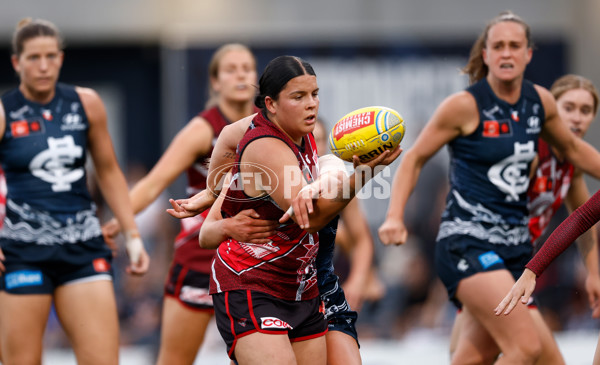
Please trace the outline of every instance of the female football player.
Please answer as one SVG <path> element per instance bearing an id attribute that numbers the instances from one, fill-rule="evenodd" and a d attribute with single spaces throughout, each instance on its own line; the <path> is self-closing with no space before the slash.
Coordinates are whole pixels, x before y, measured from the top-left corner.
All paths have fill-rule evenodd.
<path id="1" fill-rule="evenodd" d="M 415 185 L 422 165 L 444 145 L 448 144 L 451 151 L 450 190 L 437 239 L 435 263 L 439 275 L 446 287 L 451 301 L 464 308 L 464 321 L 452 363 L 488 363 L 495 360 L 497 344 L 503 354 L 495 364 L 532 364 L 543 358 L 543 364 L 560 364 L 564 363 L 548 328 L 542 320 L 525 307 L 516 308 L 512 316 L 498 320 L 492 310 L 514 283 L 533 251 L 528 232 L 527 193 L 531 164 L 536 155 L 539 135 L 577 167 L 595 176 L 600 177 L 600 154 L 592 147 L 569 131 L 558 115 L 555 100 L 549 91 L 524 79 L 523 72 L 533 56 L 530 28 L 521 18 L 510 12 L 504 12 L 492 20 L 475 43 L 465 70 L 473 84 L 465 91 L 451 95 L 438 108 L 397 170 L 386 220 L 379 230 L 380 237 L 385 244 L 403 244 L 408 236 L 402 219 L 406 202 Z M 488 332 L 494 342 L 482 341 Z"/>
<path id="2" fill-rule="evenodd" d="M 127 185 L 117 162 L 108 130 L 104 105 L 95 90 L 57 83 L 64 56 L 62 39 L 56 27 L 48 21 L 28 18 L 19 22 L 13 37 L 12 65 L 20 79 L 19 86 L 2 95 L 0 113 L 0 158 L 7 182 L 6 218 L 0 236 L 4 269 L 0 286 L 0 341 L 4 364 L 40 364 L 42 360 L 42 339 L 52 304 L 71 343 L 78 363 L 87 364 L 118 364 L 119 330 L 117 311 L 112 280 L 111 251 L 104 242 L 96 210 L 87 188 L 85 164 L 87 151 L 91 155 L 101 191 L 124 230 L 130 260 L 129 273 L 142 274 L 148 270 L 149 259 L 139 236 L 127 192 Z"/>

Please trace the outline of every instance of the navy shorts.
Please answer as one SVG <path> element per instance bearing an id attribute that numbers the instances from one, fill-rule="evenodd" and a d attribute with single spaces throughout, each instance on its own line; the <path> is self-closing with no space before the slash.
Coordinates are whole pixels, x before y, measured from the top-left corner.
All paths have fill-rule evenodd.
<path id="1" fill-rule="evenodd" d="M 165 296 L 169 296 L 179 301 L 181 304 L 190 309 L 202 311 L 213 311 L 213 300 L 209 292 L 209 283 L 210 275 L 192 270 L 178 263 L 174 262 L 171 266 L 166 282 L 164 290 Z"/>
<path id="2" fill-rule="evenodd" d="M 4 264 L 6 269 L 0 281 L 0 289 L 11 294 L 52 294 L 58 286 L 78 282 L 101 280 L 112 280 L 113 275 L 112 262 L 112 254 L 101 236 L 90 240 L 73 244 L 53 245 L 46 246 L 29 243 L 14 242 L 5 239 L 0 242 L 5 258 Z"/>
<path id="3" fill-rule="evenodd" d="M 325 317 L 327 321 L 329 331 L 338 331 L 346 334 L 354 338 L 359 346 L 358 337 L 355 325 L 357 320 L 358 313 L 351 310 L 351 309 L 345 298 L 344 291 L 339 285 L 339 279 L 335 274 L 331 274 L 336 277 L 335 279 L 322 286 L 319 287 L 320 295 L 325 307 Z"/>
<path id="4" fill-rule="evenodd" d="M 235 360 L 234 352 L 236 343 L 239 338 L 257 332 L 268 334 L 287 334 L 291 342 L 313 339 L 325 335 L 327 331 L 327 323 L 324 316 L 324 308 L 319 297 L 308 300 L 298 301 L 290 301 L 277 298 L 265 293 L 247 290 L 236 290 L 227 292 L 213 294 L 216 321 L 218 329 L 227 346 L 227 352 L 230 358 Z"/>
<path id="5" fill-rule="evenodd" d="M 436 271 L 446 287 L 449 297 L 459 309 L 462 305 L 455 297 L 458 284 L 461 280 L 478 273 L 496 270 L 508 270 L 516 280 L 520 277 L 527 263 L 531 259 L 533 248 L 529 242 L 518 245 L 509 246 L 492 244 L 487 241 L 483 241 L 471 236 L 463 235 L 452 235 L 440 240 L 436 243 L 435 262 Z"/>

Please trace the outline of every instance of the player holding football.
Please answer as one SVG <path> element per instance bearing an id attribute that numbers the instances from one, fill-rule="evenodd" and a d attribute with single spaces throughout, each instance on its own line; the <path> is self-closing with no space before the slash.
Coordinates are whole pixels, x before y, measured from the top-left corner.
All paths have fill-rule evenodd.
<path id="1" fill-rule="evenodd" d="M 437 240 L 435 262 L 438 274 L 446 286 L 450 299 L 464 310 L 464 324 L 451 363 L 491 363 L 495 345 L 485 341 L 487 332 L 504 353 L 495 364 L 560 364 L 564 363 L 548 328 L 537 311 L 522 307 L 516 308 L 512 316 L 498 320 L 492 310 L 514 283 L 532 253 L 528 230 L 527 193 L 531 164 L 536 155 L 538 136 L 542 137 L 578 168 L 596 177 L 600 177 L 600 154 L 591 146 L 571 133 L 558 116 L 556 102 L 549 91 L 524 79 L 523 73 L 532 56 L 532 45 L 529 26 L 519 17 L 509 11 L 493 19 L 475 43 L 465 70 L 473 84 L 465 91 L 451 95 L 438 108 L 402 161 L 396 173 L 387 218 L 378 232 L 384 244 L 401 244 L 406 241 L 407 233 L 403 219 L 406 202 L 416 183 L 422 165 L 444 145 L 448 144 L 451 151 L 450 189 Z"/>
<path id="2" fill-rule="evenodd" d="M 215 306 L 220 331 L 228 345 L 230 355 L 242 363 L 250 363 L 277 359 L 277 364 L 296 360 L 300 363 L 325 363 L 324 333 L 326 326 L 321 313 L 321 320 L 317 320 L 319 300 L 316 296 L 314 261 L 319 238 L 313 233 L 328 222 L 352 197 L 345 197 L 337 201 L 319 199 L 316 204 L 315 214 L 310 215 L 310 228 L 304 230 L 294 223 L 280 225 L 277 235 L 269 237 L 273 242 L 262 243 L 260 252 L 274 246 L 280 249 L 266 255 L 257 255 L 256 247 L 248 252 L 246 243 L 228 239 L 222 228 L 227 220 L 223 220 L 222 211 L 228 216 L 250 208 L 255 209 L 263 218 L 278 219 L 291 203 L 283 193 L 283 187 L 263 187 L 274 190 L 267 192 L 279 207 L 272 206 L 252 183 L 245 183 L 242 190 L 225 191 L 235 197 L 257 196 L 250 201 L 239 201 L 235 204 L 222 193 L 205 222 L 201 234 L 201 244 L 209 246 L 227 242 L 219 248 L 213 277 Z M 241 168 L 259 163 L 278 174 L 268 178 L 282 180 L 285 166 L 294 166 L 292 159 L 309 174 L 302 175 L 299 167 L 296 174 L 309 177 L 315 171 L 308 166 L 315 160 L 314 144 L 307 134 L 312 130 L 318 109 L 316 78 L 310 65 L 294 57 L 284 56 L 273 60 L 265 70 L 260 83 L 261 95 L 257 101 L 265 110 L 252 120 L 253 124 L 240 143 L 239 153 L 243 153 Z M 398 149 L 392 153 L 386 152 L 379 158 L 363 166 L 371 169 L 379 163 L 388 164 L 401 153 Z M 271 306 L 280 302 L 284 308 L 304 308 L 288 314 Z M 291 196 L 295 196 L 305 183 L 300 179 L 298 184 L 292 186 Z M 232 278 L 227 266 L 241 273 Z M 256 318 L 244 326 L 240 324 L 245 318 Z M 302 260 L 295 260 L 296 255 L 302 255 Z M 271 322 L 270 317 L 280 320 Z M 350 178 L 351 187 L 355 181 Z M 256 308 L 257 303 L 265 303 Z M 261 314 L 255 311 L 266 311 Z M 243 314 L 249 311 L 254 314 Z"/>
<path id="3" fill-rule="evenodd" d="M 358 337 L 355 326 L 357 313 L 351 309 L 357 310 L 361 306 L 363 289 L 371 267 L 373 244 L 367 223 L 356 200 L 352 200 L 342 212 L 344 222 L 341 233 L 348 235 L 352 241 L 352 262 L 349 277 L 343 288 L 333 270 L 333 246 L 340 229 L 336 229 L 337 217 L 319 232 L 319 250 L 316 261 L 319 291 L 325 306 L 325 314 L 328 320 L 328 331 L 326 335 L 328 365 L 342 365 L 361 364 L 361 359 L 358 344 Z M 208 175 L 212 177 L 208 182 L 208 189 L 189 199 L 170 200 L 174 208 L 167 211 L 176 218 L 184 218 L 200 214 L 214 203 L 213 195 L 208 193 L 218 191 L 217 184 L 233 162 L 230 156 L 234 156 L 237 145 L 249 126 L 253 118 L 247 117 L 224 128 L 217 141 L 212 155 Z M 247 242 L 262 243 L 262 239 L 274 234 L 273 229 L 252 210 L 238 213 L 235 217 L 225 219 L 229 224 L 222 224 L 225 235 Z M 313 132 L 318 151 L 326 151 L 326 135 L 322 124 L 318 121 Z M 254 228 L 246 231 L 239 224 L 241 219 L 253 218 Z"/>

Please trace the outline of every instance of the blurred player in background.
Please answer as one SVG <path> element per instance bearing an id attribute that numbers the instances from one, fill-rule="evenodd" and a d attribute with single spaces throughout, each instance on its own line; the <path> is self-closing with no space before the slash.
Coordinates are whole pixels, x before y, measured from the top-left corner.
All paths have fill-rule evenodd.
<path id="1" fill-rule="evenodd" d="M 0 143 L 0 158 L 7 182 L 6 218 L 0 236 L 0 245 L 4 254 L 0 298 L 0 340 L 5 364 L 39 364 L 42 360 L 42 339 L 52 304 L 72 346 L 79 364 L 118 364 L 119 328 L 112 280 L 111 251 L 104 242 L 95 207 L 88 191 L 85 171 L 86 151 L 91 153 L 99 186 L 108 204 L 124 229 L 130 261 L 128 272 L 141 275 L 148 270 L 149 259 L 139 236 L 127 192 L 126 181 L 117 163 L 107 126 L 106 113 L 101 99 L 94 90 L 58 83 L 58 79 L 63 60 L 63 43 L 57 28 L 49 21 L 27 18 L 19 22 L 13 37 L 12 65 L 20 79 L 19 86 L 3 95 L 0 113 L 0 129 L 3 137 Z"/>
<path id="2" fill-rule="evenodd" d="M 453 364 L 495 362 L 498 344 L 503 354 L 496 364 L 532 364 L 538 361 L 545 364 L 560 364 L 564 363 L 550 331 L 537 310 L 517 308 L 512 316 L 498 320 L 492 310 L 514 283 L 533 252 L 528 230 L 527 192 L 532 162 L 536 155 L 539 135 L 577 167 L 600 178 L 600 154 L 591 146 L 574 135 L 560 119 L 554 98 L 549 91 L 524 79 L 524 71 L 532 56 L 532 44 L 529 26 L 519 17 L 510 12 L 504 12 L 490 22 L 474 45 L 465 71 L 473 84 L 466 90 L 450 96 L 441 104 L 402 161 L 396 173 L 387 218 L 378 233 L 385 244 L 403 244 L 408 236 L 403 221 L 406 202 L 416 183 L 423 164 L 444 145 L 448 144 L 451 152 L 450 191 L 437 238 L 435 262 L 438 274 L 446 286 L 449 297 L 457 306 L 463 308 L 463 321 L 456 349 L 452 359 Z"/>
<path id="3" fill-rule="evenodd" d="M 497 315 L 510 313 L 520 299 L 527 303 L 535 287 L 535 280 L 558 255 L 579 237 L 578 245 L 588 271 L 586 286 L 593 317 L 598 318 L 600 311 L 598 288 L 598 253 L 596 232 L 593 226 L 600 217 L 599 193 L 597 193 L 583 205 L 581 199 L 590 196 L 581 174 L 566 162 L 561 161 L 560 155 L 554 155 L 555 151 L 548 149 L 546 153 L 552 153 L 551 171 L 563 171 L 566 180 L 563 185 L 569 186 L 568 177 L 574 176 L 566 196 L 558 192 L 561 181 L 556 179 L 562 175 L 547 174 L 551 179 L 540 181 L 541 174 L 537 175 L 534 181 L 539 185 L 531 188 L 533 194 L 543 198 L 543 193 L 549 193 L 545 212 L 529 222 L 540 231 L 532 230 L 532 237 L 546 229 L 548 223 L 543 220 L 548 219 L 560 204 L 561 197 L 565 197 L 565 203 L 571 212 L 577 208 L 550 236 L 539 251 L 527 265 L 525 271 L 511 290 L 495 310 Z M 563 120 L 578 137 L 582 138 L 596 115 L 598 106 L 598 92 L 590 81 L 578 75 L 567 75 L 556 81 L 551 88 L 552 93 L 556 97 L 560 115 Z M 597 344 L 593 364 L 600 364 L 599 346 Z M 544 158 L 540 149 L 540 164 L 538 171 L 544 168 Z M 547 187 L 554 188 L 553 183 L 559 186 L 553 189 L 543 189 Z M 552 196 L 557 199 L 552 201 Z M 532 205 L 537 200 L 532 200 Z"/>
<path id="4" fill-rule="evenodd" d="M 564 202 L 570 214 L 590 198 L 590 194 L 585 182 L 582 171 L 570 164 L 559 151 L 540 139 L 538 153 L 537 168 L 529 187 L 529 208 L 531 215 L 529 226 L 532 241 L 537 248 L 541 244 L 540 237 L 548 227 L 551 219 Z M 554 82 L 550 90 L 557 102 L 558 112 L 561 119 L 577 137 L 583 138 L 597 115 L 599 96 L 597 90 L 590 80 L 577 75 L 565 75 Z M 588 273 L 585 286 L 594 318 L 598 318 L 600 314 L 600 279 L 598 265 L 598 241 L 596 229 L 592 229 L 582 235 L 576 242 Z"/>
<path id="5" fill-rule="evenodd" d="M 256 91 L 255 87 L 257 80 L 255 57 L 246 46 L 239 44 L 226 44 L 216 50 L 209 65 L 210 95 L 206 110 L 197 115 L 178 133 L 153 169 L 131 189 L 130 196 L 135 214 L 141 211 L 150 204 L 183 172 L 187 172 L 189 196 L 206 188 L 209 158 L 218 135 L 225 126 L 257 111 L 253 104 Z M 215 251 L 199 248 L 198 233 L 207 213 L 181 220 L 181 231 L 175 240 L 175 252 L 165 287 L 161 331 L 161 343 L 157 363 L 166 365 L 192 364 L 203 341 L 207 326 L 214 313 L 212 299 L 208 293 L 210 266 Z M 104 233 L 111 238 L 120 229 L 114 220 L 104 226 Z"/>
<path id="6" fill-rule="evenodd" d="M 528 191 L 528 206 L 531 216 L 529 222 L 529 230 L 534 247 L 541 245 L 539 239 L 547 228 L 552 218 L 564 202 L 568 210 L 572 212 L 588 200 L 590 195 L 584 180 L 582 171 L 576 168 L 564 158 L 557 149 L 552 147 L 540 137 L 537 157 L 534 163 L 534 172 Z M 594 119 L 597 113 L 599 97 L 596 89 L 590 80 L 577 75 L 565 75 L 554 82 L 549 90 L 556 100 L 558 113 L 561 119 L 577 137 L 583 138 Z M 594 318 L 598 318 L 600 314 L 600 279 L 598 269 L 598 252 L 597 233 L 593 229 L 581 235 L 578 241 L 578 246 L 588 272 L 585 286 Z M 462 319 L 458 313 L 455 323 L 450 343 L 451 353 L 454 352 Z"/>

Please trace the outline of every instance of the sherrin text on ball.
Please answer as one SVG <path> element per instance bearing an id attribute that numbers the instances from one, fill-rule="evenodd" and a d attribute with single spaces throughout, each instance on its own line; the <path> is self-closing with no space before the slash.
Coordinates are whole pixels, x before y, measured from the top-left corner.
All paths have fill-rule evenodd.
<path id="1" fill-rule="evenodd" d="M 392 150 L 401 143 L 405 133 L 404 120 L 398 112 L 390 108 L 379 106 L 371 106 L 355 110 L 347 114 L 338 121 L 334 126 L 329 136 L 329 146 L 332 153 L 343 160 L 351 162 L 353 155 L 357 155 L 361 162 L 366 162 L 378 156 L 386 150 Z"/>

